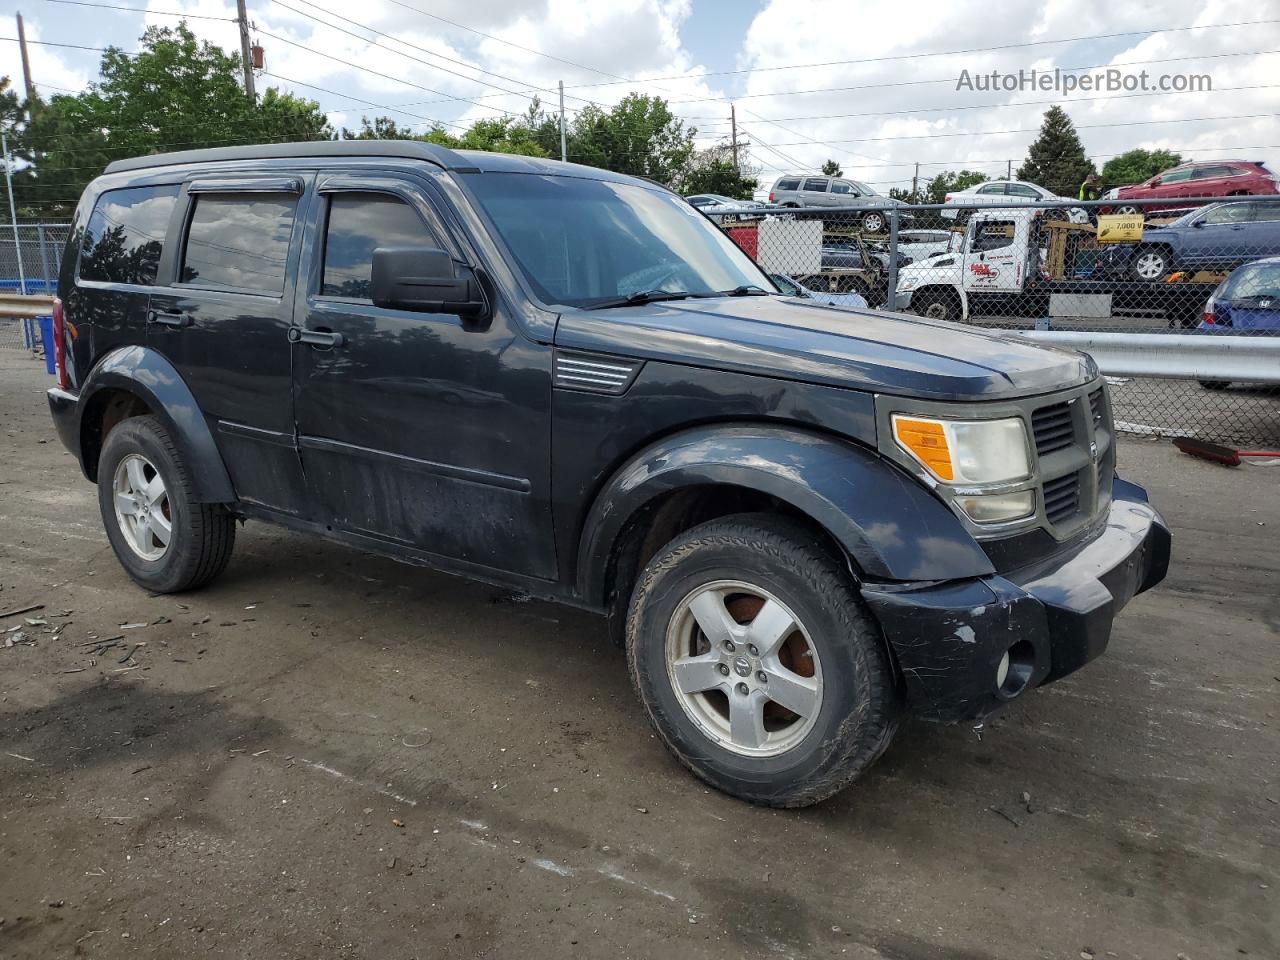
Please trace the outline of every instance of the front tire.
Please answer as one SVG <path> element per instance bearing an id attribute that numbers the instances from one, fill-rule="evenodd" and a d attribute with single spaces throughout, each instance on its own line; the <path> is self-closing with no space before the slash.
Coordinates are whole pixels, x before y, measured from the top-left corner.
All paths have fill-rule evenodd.
<path id="1" fill-rule="evenodd" d="M 1172 269 L 1172 262 L 1169 252 L 1162 247 L 1154 246 L 1145 246 L 1137 249 L 1134 253 L 1129 267 L 1132 278 L 1139 281 L 1152 282 L 1158 281 L 1167 275 Z"/>
<path id="2" fill-rule="evenodd" d="M 646 566 L 632 594 L 625 640 L 633 683 L 660 737 L 679 761 L 712 786 L 750 802 L 780 807 L 803 807 L 830 797 L 862 774 L 886 749 L 896 730 L 901 700 L 885 644 L 839 556 L 822 541 L 797 523 L 764 514 L 745 514 L 701 524 L 667 544 Z"/>
<path id="3" fill-rule="evenodd" d="M 865 214 L 862 219 L 862 227 L 865 232 L 873 234 L 878 234 L 884 232 L 887 223 L 885 215 L 878 211 L 872 211 Z"/>
<path id="4" fill-rule="evenodd" d="M 222 505 L 196 503 L 188 472 L 170 432 L 154 415 L 126 419 L 110 431 L 102 448 L 98 469 L 98 498 L 105 531 L 118 560 L 132 579 L 147 590 L 158 593 L 180 592 L 201 586 L 220 574 L 229 560 L 234 543 L 235 519 Z"/>
<path id="5" fill-rule="evenodd" d="M 951 292 L 926 290 L 920 295 L 913 296 L 911 308 L 913 312 L 922 317 L 930 319 L 951 322 L 957 322 L 960 318 L 961 310 L 958 298 Z"/>

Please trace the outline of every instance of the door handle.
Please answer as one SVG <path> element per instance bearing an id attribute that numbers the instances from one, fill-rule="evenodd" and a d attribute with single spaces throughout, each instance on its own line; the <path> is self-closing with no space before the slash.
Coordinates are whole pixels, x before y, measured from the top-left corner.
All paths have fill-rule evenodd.
<path id="1" fill-rule="evenodd" d="M 290 327 L 287 336 L 290 343 L 303 343 L 315 346 L 334 347 L 340 347 L 346 342 L 342 333 L 323 329 L 311 330 L 298 327 Z"/>
<path id="2" fill-rule="evenodd" d="M 149 322 L 175 327 L 186 327 L 192 325 L 192 319 L 190 315 L 182 312 L 171 312 L 152 309 L 148 311 L 148 318 Z"/>

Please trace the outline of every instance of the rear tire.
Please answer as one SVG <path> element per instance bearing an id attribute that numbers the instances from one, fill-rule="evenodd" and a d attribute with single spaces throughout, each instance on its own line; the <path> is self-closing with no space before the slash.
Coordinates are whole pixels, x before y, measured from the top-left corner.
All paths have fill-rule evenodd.
<path id="1" fill-rule="evenodd" d="M 683 765 L 717 789 L 751 802 L 780 807 L 803 807 L 830 797 L 858 777 L 885 751 L 896 730 L 901 703 L 886 645 L 842 561 L 819 537 L 792 521 L 765 514 L 742 514 L 698 525 L 662 548 L 644 569 L 633 592 L 626 627 L 628 661 L 634 686 L 663 742 Z"/>
<path id="2" fill-rule="evenodd" d="M 235 537 L 235 518 L 220 504 L 197 503 L 187 469 L 171 434 L 155 416 L 142 416 L 124 420 L 110 431 L 103 445 L 98 466 L 98 498 L 104 526 L 114 552 L 127 573 L 141 586 L 155 593 L 173 593 L 200 587 L 220 574 L 230 559 Z"/>
<path id="3" fill-rule="evenodd" d="M 1133 279 L 1146 282 L 1155 282 L 1166 276 L 1173 268 L 1172 259 L 1169 253 L 1165 248 L 1157 246 L 1140 246 L 1133 254 L 1129 266 L 1129 270 Z"/>

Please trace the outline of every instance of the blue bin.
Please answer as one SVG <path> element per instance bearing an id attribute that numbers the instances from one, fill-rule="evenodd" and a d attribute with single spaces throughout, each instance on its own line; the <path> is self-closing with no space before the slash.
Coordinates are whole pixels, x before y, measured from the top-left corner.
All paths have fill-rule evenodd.
<path id="1" fill-rule="evenodd" d="M 44 350 L 45 362 L 47 373 L 51 375 L 55 375 L 55 358 L 54 347 L 53 318 L 49 316 L 42 316 L 38 318 Z"/>

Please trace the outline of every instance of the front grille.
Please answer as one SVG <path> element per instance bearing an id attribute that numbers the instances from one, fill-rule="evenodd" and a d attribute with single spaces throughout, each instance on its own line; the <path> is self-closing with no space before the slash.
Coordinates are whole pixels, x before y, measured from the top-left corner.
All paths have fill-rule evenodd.
<path id="1" fill-rule="evenodd" d="M 1044 482 L 1043 489 L 1046 516 L 1050 523 L 1057 524 L 1073 516 L 1079 510 L 1080 498 L 1078 474 L 1073 473 Z"/>
<path id="2" fill-rule="evenodd" d="M 1104 417 L 1104 401 L 1103 390 L 1100 386 L 1089 394 L 1089 403 L 1092 420 L 1095 427 L 1102 424 Z"/>
<path id="3" fill-rule="evenodd" d="M 1061 402 L 1037 408 L 1032 415 L 1032 427 L 1036 449 L 1039 456 L 1043 456 L 1071 446 L 1074 439 L 1074 427 L 1070 402 Z"/>

